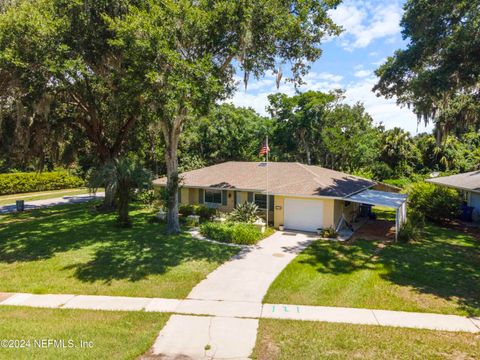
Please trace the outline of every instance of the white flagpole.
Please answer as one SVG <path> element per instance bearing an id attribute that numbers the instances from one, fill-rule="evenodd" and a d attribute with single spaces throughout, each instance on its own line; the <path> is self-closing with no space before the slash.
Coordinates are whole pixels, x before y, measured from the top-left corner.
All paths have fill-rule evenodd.
<path id="1" fill-rule="evenodd" d="M 269 223 L 269 203 L 268 184 L 268 179 L 269 181 L 268 172 L 268 155 L 269 151 L 268 140 L 268 134 L 266 137 L 266 169 L 267 167 L 266 174 L 267 183 L 266 186 L 266 195 L 267 199 L 266 203 L 267 207 L 266 212 L 266 227 L 268 227 Z"/>

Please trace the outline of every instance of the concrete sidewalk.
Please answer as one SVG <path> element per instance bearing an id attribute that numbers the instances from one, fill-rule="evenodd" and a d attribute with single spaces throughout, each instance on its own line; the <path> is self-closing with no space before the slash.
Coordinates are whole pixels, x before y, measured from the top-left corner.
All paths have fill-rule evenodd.
<path id="1" fill-rule="evenodd" d="M 104 192 L 97 192 L 96 195 L 92 195 L 86 194 L 66 196 L 55 198 L 39 200 L 29 201 L 25 201 L 25 210 L 31 210 L 41 208 L 54 206 L 58 205 L 69 204 L 81 203 L 97 199 L 104 198 Z M 16 204 L 0 206 L 0 214 L 12 213 L 16 212 Z"/>
<path id="2" fill-rule="evenodd" d="M 243 319 L 259 319 L 266 318 L 311 321 L 388 326 L 437 330 L 471 332 L 476 333 L 480 332 L 480 318 L 437 314 L 354 308 L 294 305 L 288 304 L 265 304 L 250 302 L 222 301 L 187 299 L 182 300 L 174 299 L 123 297 L 110 296 L 50 294 L 42 295 L 19 293 L 0 293 L 0 305 L 5 305 L 73 309 L 132 311 L 162 312 L 178 314 L 210 316 Z"/>

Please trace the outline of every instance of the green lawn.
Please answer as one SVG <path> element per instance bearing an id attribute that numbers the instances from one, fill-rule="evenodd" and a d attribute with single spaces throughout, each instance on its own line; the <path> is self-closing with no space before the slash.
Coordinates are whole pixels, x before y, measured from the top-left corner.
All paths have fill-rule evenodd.
<path id="1" fill-rule="evenodd" d="M 480 359 L 480 342 L 478 338 L 478 334 L 435 331 L 362 325 L 340 324 L 299 321 L 261 319 L 256 344 L 253 355 L 253 359 L 273 359 L 277 360 L 304 359 L 447 359 Z"/>
<path id="2" fill-rule="evenodd" d="M 217 267 L 232 256 L 239 249 L 192 239 L 190 235 L 166 236 L 164 225 L 152 221 L 153 212 L 137 207 L 132 213 L 133 229 L 120 229 L 115 226 L 116 214 L 105 214 L 93 213 L 91 204 L 66 205 L 23 213 L 0 216 L 0 292 L 66 293 L 177 298 L 184 298 L 196 284 Z"/>
<path id="3" fill-rule="evenodd" d="M 480 315 L 480 251 L 479 242 L 473 238 L 464 234 L 432 225 L 426 225 L 422 241 L 408 244 L 384 244 L 374 241 L 359 240 L 348 243 L 343 243 L 328 241 L 316 241 L 295 259 L 277 278 L 271 286 L 263 302 L 277 303 L 336 306 L 442 313 L 465 315 Z"/>
<path id="4" fill-rule="evenodd" d="M 5 339 L 25 340 L 24 346 L 30 341 L 30 348 L 6 348 L 0 347 L 0 359 L 134 359 L 148 351 L 169 317 L 168 314 L 137 312 L 119 312 L 55 309 L 42 309 L 11 307 L 2 306 L 0 310 L 0 340 Z M 35 341 L 47 339 L 64 340 L 66 346 L 73 345 L 77 346 L 70 348 L 56 348 L 51 345 L 46 348 L 35 347 Z M 80 348 L 80 341 L 92 342 L 92 348 Z"/>
<path id="5" fill-rule="evenodd" d="M 42 200 L 75 195 L 90 194 L 89 189 L 85 188 L 79 188 L 77 189 L 73 189 L 57 190 L 36 192 L 28 193 L 24 193 L 12 195 L 6 195 L 0 196 L 0 206 L 16 204 L 15 203 L 16 200 L 24 200 L 25 202 L 37 200 Z M 103 191 L 103 189 L 99 189 L 98 192 Z"/>

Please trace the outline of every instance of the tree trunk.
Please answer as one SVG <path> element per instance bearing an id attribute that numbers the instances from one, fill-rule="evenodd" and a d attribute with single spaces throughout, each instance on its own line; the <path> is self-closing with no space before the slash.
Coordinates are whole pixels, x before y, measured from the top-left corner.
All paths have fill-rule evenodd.
<path id="1" fill-rule="evenodd" d="M 121 227 L 127 227 L 131 226 L 131 224 L 129 216 L 129 195 L 130 189 L 128 185 L 126 185 L 122 184 L 123 187 L 119 189 L 118 213 L 118 222 Z"/>
<path id="2" fill-rule="evenodd" d="M 105 179 L 105 195 L 103 201 L 103 203 L 99 206 L 99 210 L 101 211 L 108 212 L 114 211 L 116 206 L 115 201 L 115 195 L 113 187 L 108 183 L 108 179 Z M 104 160 L 104 166 L 113 163 L 113 159 L 109 158 L 107 159 L 109 160 Z"/>
<path id="3" fill-rule="evenodd" d="M 175 147 L 171 144 L 167 145 L 165 157 L 166 158 L 167 178 L 167 208 L 168 206 L 167 215 L 167 234 L 178 234 L 180 230 L 178 212 L 178 181 L 179 183 L 178 169 L 177 146 L 175 141 Z"/>

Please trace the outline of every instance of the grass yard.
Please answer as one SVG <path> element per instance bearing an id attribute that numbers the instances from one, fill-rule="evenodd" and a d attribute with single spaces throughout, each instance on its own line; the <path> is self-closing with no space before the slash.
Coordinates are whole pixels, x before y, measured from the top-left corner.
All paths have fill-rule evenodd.
<path id="1" fill-rule="evenodd" d="M 134 226 L 130 229 L 120 229 L 115 226 L 116 213 L 104 214 L 94 213 L 91 203 L 59 206 L 32 211 L 20 214 L 0 215 L 0 291 L 9 292 L 57 293 L 179 298 L 184 298 L 196 284 L 208 274 L 239 250 L 232 247 L 194 240 L 190 235 L 166 236 L 164 225 L 151 221 L 154 215 L 151 211 L 135 206 L 131 213 Z"/>
<path id="2" fill-rule="evenodd" d="M 30 348 L 8 348 L 0 347 L 0 359 L 95 359 L 134 359 L 148 351 L 169 317 L 168 314 L 137 312 L 120 312 L 58 309 L 39 309 L 20 307 L 8 307 L 2 306 L 0 310 L 0 329 L 1 339 L 30 340 Z M 34 341 L 43 339 L 64 340 L 65 346 L 75 345 L 75 348 L 56 348 L 52 346 L 45 348 L 35 347 Z M 93 342 L 93 348 L 79 348 L 80 340 Z M 73 339 L 73 344 L 67 341 Z"/>
<path id="3" fill-rule="evenodd" d="M 435 331 L 375 326 L 282 320 L 261 319 L 256 344 L 253 355 L 253 359 L 273 359 L 277 360 L 304 359 L 430 359 L 480 359 L 480 338 L 478 334 Z"/>
<path id="4" fill-rule="evenodd" d="M 24 200 L 25 202 L 38 200 L 42 200 L 56 198 L 60 197 L 77 195 L 88 194 L 90 193 L 88 188 L 77 188 L 79 189 L 74 189 L 56 190 L 26 193 L 11 195 L 6 195 L 0 196 L 0 206 L 16 204 L 15 203 L 16 200 Z M 103 189 L 99 189 L 98 192 L 103 191 Z"/>
<path id="5" fill-rule="evenodd" d="M 273 283 L 264 299 L 268 303 L 276 303 L 335 306 L 410 311 L 465 315 L 480 315 L 480 249 L 478 240 L 462 233 L 432 225 L 426 225 L 422 241 L 407 244 L 395 243 L 386 244 L 376 241 L 357 240 L 347 243 L 327 241 L 316 241 L 289 264 Z"/>

